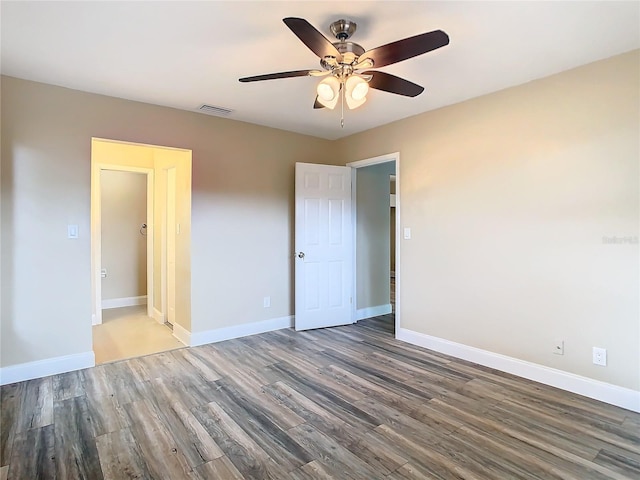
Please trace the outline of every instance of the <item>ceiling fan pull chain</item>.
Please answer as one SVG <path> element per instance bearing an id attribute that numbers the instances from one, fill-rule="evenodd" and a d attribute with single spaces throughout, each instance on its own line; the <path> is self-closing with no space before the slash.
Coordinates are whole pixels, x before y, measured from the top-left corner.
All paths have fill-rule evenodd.
<path id="1" fill-rule="evenodd" d="M 344 128 L 344 94 L 345 96 L 344 89 L 344 84 L 342 84 L 341 87 L 341 128 Z"/>

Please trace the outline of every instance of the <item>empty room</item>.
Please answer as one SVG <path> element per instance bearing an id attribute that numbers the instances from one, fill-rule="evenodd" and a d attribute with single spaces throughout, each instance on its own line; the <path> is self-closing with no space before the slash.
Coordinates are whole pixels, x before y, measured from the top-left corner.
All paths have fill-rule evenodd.
<path id="1" fill-rule="evenodd" d="M 637 1 L 357 1 L 158 1 L 50 2 L 0 1 L 0 479 L 391 479 L 638 479 L 640 474 L 640 6 Z"/>

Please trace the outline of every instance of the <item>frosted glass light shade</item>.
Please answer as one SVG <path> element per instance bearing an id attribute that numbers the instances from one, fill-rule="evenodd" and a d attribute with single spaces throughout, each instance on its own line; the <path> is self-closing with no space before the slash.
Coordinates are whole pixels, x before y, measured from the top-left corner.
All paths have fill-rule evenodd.
<path id="1" fill-rule="evenodd" d="M 340 88 L 341 88 L 340 81 L 335 77 L 331 76 L 326 78 L 319 83 L 317 87 L 318 102 L 327 108 L 331 109 L 335 108 L 339 98 Z"/>
<path id="2" fill-rule="evenodd" d="M 351 110 L 352 109 L 359 107 L 366 101 L 366 96 L 369 89 L 368 83 L 361 77 L 357 75 L 352 75 L 347 80 L 345 85 L 346 89 L 346 96 L 347 104 Z"/>
<path id="3" fill-rule="evenodd" d="M 317 87 L 317 91 L 318 97 L 322 100 L 329 102 L 337 98 L 339 91 L 340 87 L 340 83 L 337 78 L 332 76 L 326 78 L 319 83 Z"/>
<path id="4" fill-rule="evenodd" d="M 352 110 L 362 105 L 366 102 L 366 97 L 359 100 L 355 100 L 355 99 L 348 95 L 347 94 L 345 99 L 348 107 L 348 108 Z"/>

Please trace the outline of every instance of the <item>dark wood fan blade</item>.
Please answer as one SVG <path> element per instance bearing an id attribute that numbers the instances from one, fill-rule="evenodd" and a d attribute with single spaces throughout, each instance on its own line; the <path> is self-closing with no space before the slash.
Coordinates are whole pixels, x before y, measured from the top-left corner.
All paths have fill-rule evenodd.
<path id="1" fill-rule="evenodd" d="M 314 109 L 318 109 L 325 108 L 324 105 L 322 105 L 319 101 L 317 96 L 316 98 L 313 107 Z"/>
<path id="2" fill-rule="evenodd" d="M 246 82 L 250 82 L 268 80 L 286 78 L 295 77 L 308 76 L 311 70 L 299 70 L 297 71 L 281 72 L 269 74 L 260 75 L 248 77 L 240 78 L 239 81 L 244 83 Z"/>
<path id="3" fill-rule="evenodd" d="M 401 78 L 384 72 L 374 71 L 362 72 L 362 75 L 372 75 L 372 78 L 369 82 L 369 87 L 380 90 L 400 95 L 411 97 L 415 97 L 424 91 L 424 87 L 421 86 Z"/>
<path id="4" fill-rule="evenodd" d="M 360 56 L 359 61 L 369 58 L 374 61 L 374 67 L 377 68 L 396 63 L 431 51 L 449 44 L 449 38 L 447 34 L 440 30 L 436 30 L 404 39 L 381 46 L 366 52 Z"/>
<path id="5" fill-rule="evenodd" d="M 300 18 L 289 17 L 282 20 L 302 42 L 321 59 L 327 56 L 332 56 L 337 58 L 341 58 L 340 54 L 333 44 L 308 22 L 305 20 Z"/>

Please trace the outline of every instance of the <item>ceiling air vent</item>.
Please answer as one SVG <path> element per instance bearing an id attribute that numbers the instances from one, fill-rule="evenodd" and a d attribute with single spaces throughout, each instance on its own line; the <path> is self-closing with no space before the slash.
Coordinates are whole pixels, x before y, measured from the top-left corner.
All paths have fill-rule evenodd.
<path id="1" fill-rule="evenodd" d="M 228 116 L 234 111 L 227 108 L 221 107 L 204 104 L 199 107 L 200 112 L 211 115 L 220 116 Z"/>

